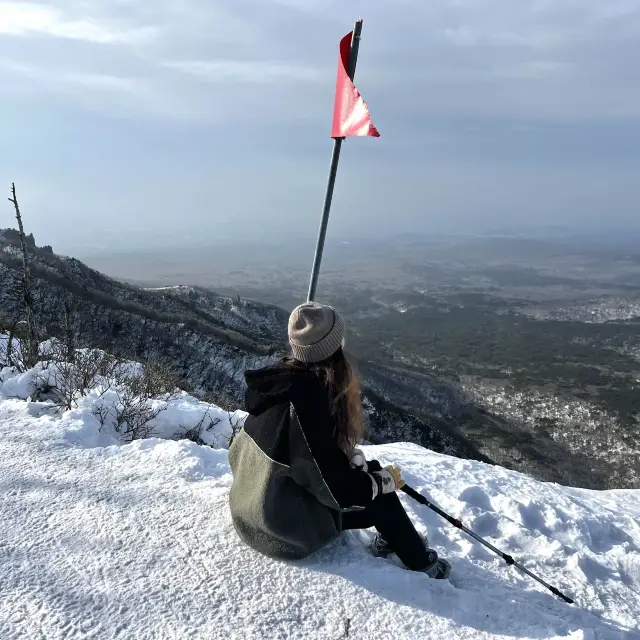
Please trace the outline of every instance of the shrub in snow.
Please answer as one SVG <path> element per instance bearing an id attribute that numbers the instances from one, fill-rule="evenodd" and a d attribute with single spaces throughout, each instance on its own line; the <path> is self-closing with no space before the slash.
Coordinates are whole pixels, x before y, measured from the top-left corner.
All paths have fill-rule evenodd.
<path id="1" fill-rule="evenodd" d="M 0 372 L 0 390 L 3 396 L 31 400 L 70 414 L 83 416 L 83 430 L 90 424 L 95 424 L 95 429 L 119 441 L 127 443 L 152 436 L 174 439 L 187 439 L 218 448 L 227 448 L 241 427 L 245 417 L 243 412 L 226 411 L 212 404 L 200 401 L 179 390 L 172 374 L 164 367 L 156 363 L 123 362 L 98 349 L 69 349 L 60 341 L 53 339 L 40 344 L 40 362 L 34 367 L 22 373 L 16 367 L 5 367 Z"/>
<path id="2" fill-rule="evenodd" d="M 201 418 L 191 426 L 182 427 L 182 437 L 197 444 L 213 446 L 215 448 L 229 448 L 235 437 L 242 427 L 246 416 L 245 412 L 237 411 L 228 411 L 209 404 Z"/>
<path id="3" fill-rule="evenodd" d="M 153 422 L 162 411 L 166 410 L 168 402 L 160 403 L 138 396 L 130 386 L 124 385 L 107 391 L 111 396 L 94 409 L 94 414 L 100 423 L 101 427 L 108 425 L 126 442 L 150 437 L 153 432 Z"/>
<path id="4" fill-rule="evenodd" d="M 54 339 L 45 342 L 40 345 L 40 355 L 42 359 L 39 364 L 42 370 L 36 381 L 36 390 L 33 396 L 34 400 L 42 400 L 49 399 L 65 409 L 71 409 L 78 404 L 79 399 L 96 388 L 108 388 L 117 376 L 119 364 L 114 357 L 98 349 L 78 349 L 70 350 L 62 343 Z"/>

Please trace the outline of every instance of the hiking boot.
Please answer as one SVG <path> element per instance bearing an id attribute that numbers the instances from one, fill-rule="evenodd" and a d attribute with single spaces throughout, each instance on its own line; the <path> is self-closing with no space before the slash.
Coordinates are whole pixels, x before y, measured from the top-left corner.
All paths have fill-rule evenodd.
<path id="1" fill-rule="evenodd" d="M 389 556 L 393 552 L 387 541 L 384 539 L 380 533 L 377 533 L 370 545 L 371 553 L 376 557 L 380 557 L 385 558 Z"/>
<path id="2" fill-rule="evenodd" d="M 373 556 L 387 558 L 390 554 L 394 553 L 389 544 L 380 533 L 377 533 L 372 542 L 370 546 Z M 421 538 L 425 547 L 428 551 L 428 540 L 426 535 L 420 535 Z"/>
<path id="3" fill-rule="evenodd" d="M 448 579 L 451 571 L 451 566 L 448 561 L 439 558 L 436 551 L 428 548 L 428 541 L 426 536 L 421 536 L 428 554 L 428 564 L 421 571 L 433 579 Z M 381 534 L 377 533 L 370 546 L 372 554 L 377 557 L 386 558 L 394 552 Z"/>
<path id="4" fill-rule="evenodd" d="M 433 550 L 428 549 L 429 557 L 429 564 L 421 571 L 428 575 L 431 579 L 446 579 L 449 577 L 451 570 L 451 566 L 449 562 L 443 559 L 438 558 L 437 553 Z"/>

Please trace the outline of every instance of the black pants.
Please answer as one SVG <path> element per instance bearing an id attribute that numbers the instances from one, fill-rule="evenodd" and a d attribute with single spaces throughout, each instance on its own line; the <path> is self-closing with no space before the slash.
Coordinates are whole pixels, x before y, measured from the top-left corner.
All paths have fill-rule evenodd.
<path id="1" fill-rule="evenodd" d="M 430 564 L 428 554 L 421 537 L 417 532 L 403 507 L 396 493 L 379 495 L 365 510 L 344 513 L 342 522 L 343 530 L 356 529 L 363 529 L 375 527 L 404 564 L 411 570 L 422 570 Z"/>

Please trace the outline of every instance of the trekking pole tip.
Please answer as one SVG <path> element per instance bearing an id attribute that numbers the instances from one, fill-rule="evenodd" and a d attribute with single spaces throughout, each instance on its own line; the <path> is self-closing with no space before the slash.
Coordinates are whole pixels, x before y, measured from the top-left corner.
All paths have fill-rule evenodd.
<path id="1" fill-rule="evenodd" d="M 564 601 L 570 604 L 574 604 L 574 600 L 565 595 L 556 588 L 554 587 L 549 587 L 553 594 L 560 598 Z"/>

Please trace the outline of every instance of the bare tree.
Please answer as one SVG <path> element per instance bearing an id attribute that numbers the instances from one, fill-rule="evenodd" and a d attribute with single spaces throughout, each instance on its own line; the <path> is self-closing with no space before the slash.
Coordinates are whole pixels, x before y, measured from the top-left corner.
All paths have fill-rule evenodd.
<path id="1" fill-rule="evenodd" d="M 4 365 L 11 367 L 15 367 L 20 370 L 23 369 L 22 356 L 20 348 L 14 350 L 14 343 L 17 320 L 14 320 L 8 330 L 7 335 L 7 340 Z"/>
<path id="2" fill-rule="evenodd" d="M 29 264 L 29 259 L 22 218 L 16 193 L 15 184 L 12 182 L 11 195 L 9 201 L 13 203 L 18 223 L 22 257 L 22 300 L 27 332 L 23 351 L 23 359 L 26 367 L 32 367 L 38 362 L 38 333 L 34 311 L 34 301 Z"/>
<path id="3" fill-rule="evenodd" d="M 240 432 L 243 428 L 246 417 L 239 416 L 233 412 L 228 411 L 228 418 L 231 428 L 232 432 L 227 445 L 227 448 L 231 447 L 232 444 L 235 438 Z"/>
<path id="4" fill-rule="evenodd" d="M 64 324 L 63 328 L 64 334 L 65 349 L 67 356 L 67 361 L 73 363 L 75 359 L 75 355 L 76 351 L 75 344 L 76 328 L 75 324 L 76 316 L 74 306 L 73 297 L 69 293 L 64 302 Z"/>

